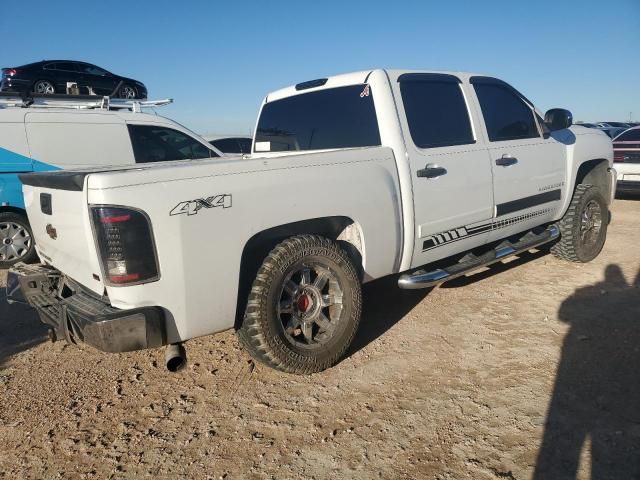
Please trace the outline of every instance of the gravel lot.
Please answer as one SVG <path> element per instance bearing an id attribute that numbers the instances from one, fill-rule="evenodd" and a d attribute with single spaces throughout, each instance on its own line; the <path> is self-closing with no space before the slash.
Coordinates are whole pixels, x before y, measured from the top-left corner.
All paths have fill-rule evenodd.
<path id="1" fill-rule="evenodd" d="M 585 265 L 564 263 L 543 252 L 529 254 L 430 291 L 406 292 L 394 288 L 395 279 L 385 279 L 366 286 L 362 328 L 349 357 L 329 371 L 307 377 L 288 376 L 254 364 L 240 349 L 232 331 L 188 342 L 189 368 L 176 375 L 164 371 L 162 350 L 115 355 L 44 340 L 44 329 L 30 309 L 0 303 L 0 478 L 202 478 L 487 479 L 640 478 L 640 198 L 615 201 L 606 249 L 596 261 Z"/>

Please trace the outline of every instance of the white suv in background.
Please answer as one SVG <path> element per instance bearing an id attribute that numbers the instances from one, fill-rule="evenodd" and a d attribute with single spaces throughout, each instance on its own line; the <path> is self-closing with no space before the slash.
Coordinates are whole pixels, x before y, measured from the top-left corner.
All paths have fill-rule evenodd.
<path id="1" fill-rule="evenodd" d="M 26 214 L 22 191 L 22 185 L 18 177 L 20 173 L 127 165 L 177 160 L 210 158 L 222 156 L 221 152 L 201 137 L 176 122 L 158 115 L 124 110 L 114 110 L 102 108 L 68 108 L 33 105 L 24 107 L 0 105 L 0 240 L 0 268 L 6 268 L 19 261 L 29 261 L 35 259 L 33 235 Z"/>

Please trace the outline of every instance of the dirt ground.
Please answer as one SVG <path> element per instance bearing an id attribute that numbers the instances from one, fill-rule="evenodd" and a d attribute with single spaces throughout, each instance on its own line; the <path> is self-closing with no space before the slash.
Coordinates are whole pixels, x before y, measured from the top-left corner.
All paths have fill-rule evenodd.
<path id="1" fill-rule="evenodd" d="M 231 332 L 188 342 L 189 367 L 176 375 L 163 369 L 163 350 L 116 355 L 44 340 L 45 331 L 31 310 L 0 301 L 0 478 L 152 478 L 437 479 L 631 479 L 640 477 L 640 198 L 615 201 L 607 244 L 601 256 L 589 264 L 567 264 L 543 252 L 529 254 L 430 291 L 407 292 L 395 289 L 395 277 L 367 284 L 361 331 L 349 356 L 336 367 L 309 377 L 285 375 L 252 363 Z"/>

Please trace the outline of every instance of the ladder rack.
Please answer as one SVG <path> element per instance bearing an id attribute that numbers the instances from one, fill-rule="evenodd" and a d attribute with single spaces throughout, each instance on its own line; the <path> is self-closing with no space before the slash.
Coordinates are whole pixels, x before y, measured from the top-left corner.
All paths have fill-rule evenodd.
<path id="1" fill-rule="evenodd" d="M 18 93 L 4 92 L 0 92 L 0 109 L 5 108 L 52 108 L 75 109 L 79 110 L 88 109 L 118 110 L 123 109 L 130 110 L 134 112 L 141 112 L 141 108 L 155 107 L 167 105 L 172 103 L 173 99 L 148 100 L 112 98 L 108 96 L 82 95 L 63 95 L 59 94 L 45 95 L 37 95 L 23 96 Z"/>

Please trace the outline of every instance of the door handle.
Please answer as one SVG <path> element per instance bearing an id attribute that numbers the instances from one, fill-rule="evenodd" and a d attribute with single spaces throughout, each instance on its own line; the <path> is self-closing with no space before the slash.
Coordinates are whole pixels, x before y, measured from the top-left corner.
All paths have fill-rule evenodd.
<path id="1" fill-rule="evenodd" d="M 447 170 L 434 164 L 426 164 L 425 168 L 417 171 L 417 176 L 420 178 L 436 178 L 446 174 Z"/>
<path id="2" fill-rule="evenodd" d="M 507 155 L 504 156 L 495 160 L 496 165 L 501 166 L 507 167 L 515 164 L 518 163 L 518 159 L 514 157 Z"/>

